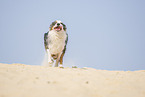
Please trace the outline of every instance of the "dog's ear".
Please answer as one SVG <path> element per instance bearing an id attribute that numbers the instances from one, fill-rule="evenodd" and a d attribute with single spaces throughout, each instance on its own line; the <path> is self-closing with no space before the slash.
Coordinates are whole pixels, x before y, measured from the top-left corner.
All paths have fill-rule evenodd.
<path id="1" fill-rule="evenodd" d="M 61 23 L 63 26 L 64 31 L 66 31 L 66 29 L 67 29 L 65 24 L 63 23 Z"/>

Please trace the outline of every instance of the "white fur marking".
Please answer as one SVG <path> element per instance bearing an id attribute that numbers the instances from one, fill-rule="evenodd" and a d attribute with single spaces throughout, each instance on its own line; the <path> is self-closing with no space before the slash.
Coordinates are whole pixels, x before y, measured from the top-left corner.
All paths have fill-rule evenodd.
<path id="1" fill-rule="evenodd" d="M 48 35 L 51 42 L 50 42 L 49 46 L 49 50 L 51 54 L 57 54 L 63 51 L 65 45 L 65 41 L 67 36 L 66 37 L 66 32 L 64 31 L 56 32 L 58 31 L 52 30 L 48 33 L 50 34 Z"/>
<path id="2" fill-rule="evenodd" d="M 61 21 L 60 20 L 56 20 L 57 23 L 61 23 Z"/>

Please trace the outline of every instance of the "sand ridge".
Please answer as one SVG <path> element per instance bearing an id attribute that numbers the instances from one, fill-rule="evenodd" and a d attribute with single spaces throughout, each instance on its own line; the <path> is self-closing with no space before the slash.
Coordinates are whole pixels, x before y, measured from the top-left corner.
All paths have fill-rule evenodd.
<path id="1" fill-rule="evenodd" d="M 4 64 L 0 63 L 0 97 L 145 97 L 145 70 L 135 71 L 116 71 L 98 70 L 91 68 L 63 68 L 65 69 L 54 67 L 39 66 L 20 64 Z"/>

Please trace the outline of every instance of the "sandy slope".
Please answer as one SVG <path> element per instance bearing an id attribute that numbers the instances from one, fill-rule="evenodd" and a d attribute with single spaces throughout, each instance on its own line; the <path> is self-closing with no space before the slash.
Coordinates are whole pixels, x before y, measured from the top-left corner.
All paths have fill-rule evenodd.
<path id="1" fill-rule="evenodd" d="M 35 66 L 19 64 L 0 64 L 0 97 L 145 97 L 145 70 L 139 71 L 114 71 L 98 70 L 90 68 L 82 68 L 84 69 L 76 68 L 63 68 L 65 69 L 53 67 Z"/>

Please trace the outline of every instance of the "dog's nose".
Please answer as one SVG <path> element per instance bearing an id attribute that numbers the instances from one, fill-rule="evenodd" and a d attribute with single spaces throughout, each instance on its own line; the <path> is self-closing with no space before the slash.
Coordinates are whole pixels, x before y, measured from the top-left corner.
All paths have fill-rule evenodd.
<path id="1" fill-rule="evenodd" d="M 61 23 L 57 23 L 57 26 L 61 25 L 59 24 Z"/>

